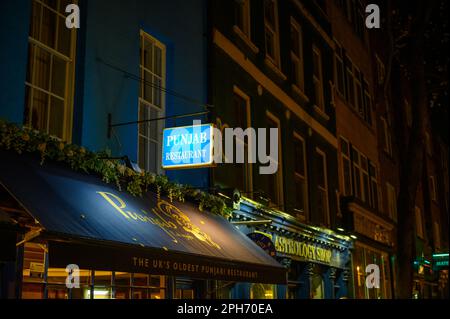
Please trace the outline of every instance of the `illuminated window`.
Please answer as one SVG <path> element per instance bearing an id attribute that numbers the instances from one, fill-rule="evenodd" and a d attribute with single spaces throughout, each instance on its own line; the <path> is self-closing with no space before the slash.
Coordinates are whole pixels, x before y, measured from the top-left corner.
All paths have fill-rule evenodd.
<path id="1" fill-rule="evenodd" d="M 166 50 L 164 45 L 146 33 L 142 31 L 140 33 L 140 78 L 141 76 L 138 106 L 139 108 L 139 120 L 145 120 L 163 117 L 165 112 L 165 94 L 163 90 L 165 87 L 165 74 L 166 70 L 165 61 Z M 139 124 L 138 133 L 138 163 L 140 167 L 148 171 L 156 173 L 162 173 L 161 164 L 161 149 L 162 139 L 163 121 L 158 120 Z"/>
<path id="2" fill-rule="evenodd" d="M 315 46 L 313 46 L 313 81 L 315 96 L 315 104 L 321 111 L 325 111 L 324 99 L 323 84 L 322 63 L 322 59 L 320 50 Z"/>
<path id="3" fill-rule="evenodd" d="M 276 291 L 276 285 L 269 284 L 265 284 L 253 283 L 250 288 L 250 299 L 275 299 L 277 298 Z"/>
<path id="4" fill-rule="evenodd" d="M 65 24 L 66 15 L 64 1 L 57 0 L 53 1 L 44 1 L 32 0 L 31 17 L 29 36 L 28 61 L 25 85 L 25 102 L 24 125 L 49 134 L 67 141 L 71 141 L 72 114 L 73 110 L 73 95 L 76 35 L 76 28 L 68 29 Z"/>
<path id="5" fill-rule="evenodd" d="M 291 17 L 290 35 L 291 37 L 291 53 L 292 73 L 294 85 L 298 88 L 303 91 L 304 89 L 304 73 L 303 50 L 303 43 L 302 30 L 299 24 Z"/>
<path id="6" fill-rule="evenodd" d="M 298 134 L 294 132 L 294 155 L 295 161 L 294 172 L 295 188 L 296 192 L 295 201 L 295 211 L 296 215 L 300 220 L 305 221 L 308 215 L 308 197 L 307 180 L 306 161 L 305 142 L 303 138 Z"/>
<path id="7" fill-rule="evenodd" d="M 279 56 L 279 40 L 278 23 L 278 19 L 277 0 L 264 0 L 264 14 L 265 36 L 265 41 L 266 55 L 269 59 L 274 65 L 278 66 L 280 65 Z"/>

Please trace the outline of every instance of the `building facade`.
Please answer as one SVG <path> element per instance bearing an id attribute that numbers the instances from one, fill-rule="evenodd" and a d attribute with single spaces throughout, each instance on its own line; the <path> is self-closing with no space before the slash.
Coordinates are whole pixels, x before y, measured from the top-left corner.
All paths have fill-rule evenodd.
<path id="1" fill-rule="evenodd" d="M 351 238 L 334 232 L 343 222 L 339 207 L 336 124 L 336 108 L 333 102 L 332 90 L 334 45 L 331 34 L 331 27 L 321 3 L 313 1 L 210 1 L 211 47 L 211 102 L 214 106 L 213 121 L 222 131 L 228 128 L 278 128 L 278 170 L 274 175 L 259 174 L 259 169 L 263 164 L 250 164 L 248 160 L 241 164 L 228 165 L 224 164 L 213 169 L 213 185 L 224 193 L 237 189 L 242 197 L 239 208 L 234 210 L 233 221 L 241 225 L 242 231 L 252 237 L 266 236 L 274 247 L 274 256 L 289 268 L 288 288 L 265 287 L 267 297 L 288 298 L 336 298 L 349 296 Z M 331 258 L 326 261 L 315 259 L 312 254 L 303 254 L 294 247 L 310 247 L 313 251 L 325 249 Z M 246 287 L 239 290 L 243 297 L 266 296 L 257 292 L 258 287 Z M 236 145 L 243 144 L 246 156 L 252 149 L 246 136 L 237 136 Z M 265 226 L 263 219 L 270 220 Z"/>

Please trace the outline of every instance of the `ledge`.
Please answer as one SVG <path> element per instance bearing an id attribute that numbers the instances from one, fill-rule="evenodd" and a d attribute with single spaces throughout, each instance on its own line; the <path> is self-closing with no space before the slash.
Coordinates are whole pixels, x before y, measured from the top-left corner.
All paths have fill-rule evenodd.
<path id="1" fill-rule="evenodd" d="M 331 118 L 322 110 L 316 105 L 314 103 L 313 107 L 315 112 L 318 114 L 327 121 Z"/>
<path id="2" fill-rule="evenodd" d="M 287 78 L 285 74 L 280 70 L 278 66 L 276 66 L 272 60 L 266 56 L 264 62 L 265 60 L 265 64 L 271 68 L 283 81 L 287 80 Z"/>
<path id="3" fill-rule="evenodd" d="M 259 52 L 259 49 L 251 40 L 247 35 L 242 32 L 242 31 L 238 26 L 234 25 L 233 27 L 233 31 L 240 37 L 242 41 L 244 41 L 247 46 L 256 54 L 260 53 Z"/>
<path id="4" fill-rule="evenodd" d="M 294 92 L 302 98 L 306 103 L 309 102 L 309 99 L 304 93 L 297 85 L 293 84 L 291 84 L 291 88 L 293 92 Z"/>

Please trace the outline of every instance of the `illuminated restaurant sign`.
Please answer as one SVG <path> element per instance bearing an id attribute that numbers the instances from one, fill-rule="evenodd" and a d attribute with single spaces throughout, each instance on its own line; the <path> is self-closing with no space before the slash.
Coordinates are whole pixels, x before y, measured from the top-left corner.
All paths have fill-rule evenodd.
<path id="1" fill-rule="evenodd" d="M 293 257 L 293 259 L 298 259 L 304 261 L 310 261 L 317 262 L 337 267 L 341 267 L 342 260 L 339 251 L 319 246 L 319 245 L 303 241 L 296 240 L 276 235 L 274 237 L 275 248 L 277 252 L 284 254 L 289 255 Z"/>
<path id="2" fill-rule="evenodd" d="M 165 169 L 186 168 L 197 167 L 204 167 L 213 165 L 213 124 L 202 124 L 200 125 L 196 125 L 177 127 L 173 127 L 164 129 L 163 134 L 162 159 L 162 167 Z"/>

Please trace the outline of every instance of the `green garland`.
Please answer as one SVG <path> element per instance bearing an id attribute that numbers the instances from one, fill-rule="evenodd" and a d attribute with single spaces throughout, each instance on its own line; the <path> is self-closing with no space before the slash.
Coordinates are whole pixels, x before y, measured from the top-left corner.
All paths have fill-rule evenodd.
<path id="1" fill-rule="evenodd" d="M 103 159 L 111 156 L 108 151 L 96 152 L 89 151 L 82 147 L 62 141 L 47 134 L 0 120 L 0 148 L 14 151 L 19 154 L 26 153 L 40 153 L 41 165 L 47 160 L 67 163 L 73 170 L 101 176 L 102 180 L 107 183 L 113 183 L 120 189 L 125 188 L 131 195 L 140 196 L 149 189 L 157 192 L 158 196 L 165 194 L 171 201 L 175 199 L 184 202 L 185 198 L 199 203 L 199 211 L 208 210 L 215 214 L 229 217 L 232 211 L 221 198 L 181 184 L 170 182 L 166 176 L 143 171 L 138 173 L 122 164 L 119 160 Z"/>

